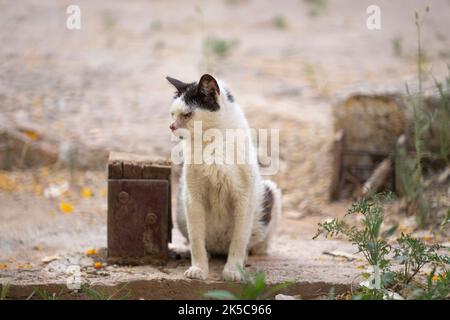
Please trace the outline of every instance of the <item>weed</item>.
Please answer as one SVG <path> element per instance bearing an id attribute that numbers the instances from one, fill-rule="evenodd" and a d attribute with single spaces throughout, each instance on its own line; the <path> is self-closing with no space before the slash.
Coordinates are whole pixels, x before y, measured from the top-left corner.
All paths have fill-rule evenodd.
<path id="1" fill-rule="evenodd" d="M 440 101 L 440 107 L 433 119 L 438 122 L 437 126 L 439 133 L 439 143 L 438 158 L 448 163 L 450 159 L 450 97 L 450 66 L 448 66 L 449 71 L 449 75 L 446 79 L 445 84 L 441 83 L 434 79 L 435 85 L 439 93 Z"/>
<path id="2" fill-rule="evenodd" d="M 30 299 L 37 295 L 39 301 L 40 300 L 59 300 L 64 293 L 64 288 L 59 291 L 58 293 L 54 292 L 50 293 L 49 292 L 45 290 L 40 288 L 35 288 L 32 293 L 28 296 L 27 300 L 32 300 Z"/>
<path id="3" fill-rule="evenodd" d="M 131 290 L 127 290 L 124 294 L 119 295 L 119 292 L 120 293 L 124 290 L 125 286 L 119 289 L 111 295 L 107 295 L 106 293 L 99 291 L 96 290 L 86 285 L 82 285 L 81 288 L 81 292 L 88 297 L 89 297 L 94 300 L 125 300 L 130 299 L 132 295 Z"/>
<path id="4" fill-rule="evenodd" d="M 441 248 L 438 244 L 427 246 L 421 241 L 403 233 L 397 241 L 397 245 L 393 247 L 385 241 L 384 237 L 392 235 L 395 231 L 395 226 L 383 233 L 379 233 L 383 222 L 383 202 L 392 198 L 391 194 L 382 193 L 363 198 L 354 203 L 345 216 L 353 214 L 361 214 L 363 218 L 359 221 L 362 227 L 350 227 L 342 220 L 336 219 L 323 223 L 319 223 L 318 231 L 314 238 L 322 234 L 329 238 L 342 234 L 355 245 L 356 245 L 367 261 L 373 268 L 372 272 L 365 272 L 360 275 L 366 280 L 359 289 L 351 293 L 353 299 L 360 300 L 377 300 L 393 298 L 393 292 L 386 288 L 396 288 L 397 290 L 408 287 L 413 288 L 416 296 L 426 299 L 433 297 L 446 297 L 449 293 L 447 272 L 436 276 L 433 271 L 433 282 L 428 281 L 426 288 L 417 287 L 416 283 L 412 283 L 413 279 L 425 265 L 432 264 L 435 271 L 438 266 L 443 269 L 447 269 L 450 262 L 450 257 L 440 255 L 436 252 Z M 389 258 L 390 252 L 394 252 L 394 260 L 403 265 L 403 270 L 399 272 L 390 271 L 393 262 Z M 329 298 L 335 296 L 330 293 Z"/>
<path id="5" fill-rule="evenodd" d="M 243 285 L 239 288 L 234 288 L 236 293 L 226 290 L 217 290 L 209 291 L 203 295 L 205 296 L 203 297 L 221 300 L 258 300 L 267 299 L 276 293 L 282 290 L 291 285 L 291 283 L 287 282 L 281 283 L 272 287 L 273 288 L 268 288 L 265 279 L 265 274 L 260 271 L 254 276 L 245 271 L 242 267 L 239 266 L 239 271 L 243 280 Z"/>
<path id="6" fill-rule="evenodd" d="M 362 287 L 352 296 L 352 300 L 383 300 L 385 296 L 385 292 L 383 290 L 379 290 L 367 287 Z"/>
<path id="7" fill-rule="evenodd" d="M 392 39 L 392 48 L 393 52 L 396 57 L 402 57 L 403 55 L 403 45 L 402 38 L 399 36 Z"/>
<path id="8" fill-rule="evenodd" d="M 280 29 L 284 29 L 288 26 L 287 25 L 285 18 L 281 15 L 276 15 L 278 16 L 273 17 L 272 22 L 272 24 L 275 28 Z"/>
<path id="9" fill-rule="evenodd" d="M 408 299 L 425 300 L 439 300 L 450 299 L 450 282 L 449 269 L 445 272 L 440 273 L 436 273 L 436 267 L 431 272 L 427 277 L 426 284 L 425 288 L 415 287 L 412 292 L 408 297 Z"/>
<path id="10" fill-rule="evenodd" d="M 333 287 L 331 287 L 328 292 L 327 296 L 327 300 L 334 300 L 336 299 L 335 288 Z"/>
<path id="11" fill-rule="evenodd" d="M 380 237 L 381 226 L 384 217 L 382 201 L 391 199 L 392 195 L 383 193 L 374 195 L 370 197 L 360 199 L 350 208 L 344 218 L 353 214 L 358 214 L 362 216 L 362 228 L 352 227 L 348 226 L 343 220 L 335 219 L 329 222 L 319 223 L 319 229 L 313 239 L 317 238 L 321 234 L 331 237 L 341 234 L 347 237 L 358 249 L 364 256 L 370 265 L 385 269 L 388 265 L 388 261 L 385 256 L 390 252 L 390 247 L 386 241 Z"/>
<path id="12" fill-rule="evenodd" d="M 311 17 L 317 17 L 323 12 L 327 5 L 327 1 L 325 0 L 304 0 L 304 1 L 308 7 L 308 15 Z"/>
<path id="13" fill-rule="evenodd" d="M 224 58 L 228 56 L 231 51 L 231 49 L 235 47 L 237 45 L 237 41 L 235 40 L 228 40 L 220 38 L 212 37 L 207 37 L 204 43 L 204 49 L 206 53 L 206 54 L 215 56 L 219 58 Z"/>
<path id="14" fill-rule="evenodd" d="M 435 80 L 435 85 L 440 97 L 440 106 L 438 110 L 431 112 L 428 109 L 423 89 L 424 77 L 424 72 L 426 60 L 422 45 L 422 25 L 425 17 L 430 8 L 426 6 L 424 18 L 421 18 L 418 12 L 415 13 L 415 21 L 417 32 L 417 66 L 418 88 L 417 92 L 412 93 L 406 84 L 407 97 L 405 102 L 412 120 L 412 132 L 414 148 L 414 156 L 409 156 L 407 150 L 406 146 L 402 146 L 397 149 L 396 156 L 396 172 L 399 178 L 399 183 L 405 194 L 408 212 L 414 214 L 419 227 L 423 227 L 428 224 L 435 222 L 435 217 L 429 203 L 425 198 L 423 194 L 424 189 L 423 176 L 424 168 L 422 167 L 425 153 L 431 161 L 438 160 L 448 163 L 450 154 L 450 127 L 448 124 L 450 121 L 450 76 L 446 79 L 446 83 L 442 84 Z M 429 140 L 429 136 L 437 135 L 439 141 L 437 150 L 427 152 L 425 142 Z"/>
<path id="15" fill-rule="evenodd" d="M 403 266 L 403 272 L 398 274 L 405 285 L 409 284 L 415 275 L 418 274 L 422 267 L 429 263 L 440 264 L 450 263 L 448 257 L 438 255 L 437 251 L 441 246 L 436 244 L 427 247 L 423 242 L 418 239 L 413 238 L 409 235 L 402 233 L 400 238 L 397 240 L 399 247 L 394 249 L 394 256 Z"/>
<path id="16" fill-rule="evenodd" d="M 0 300 L 6 300 L 10 287 L 10 284 L 8 283 L 4 283 L 6 284 L 3 284 L 1 289 L 0 296 Z"/>

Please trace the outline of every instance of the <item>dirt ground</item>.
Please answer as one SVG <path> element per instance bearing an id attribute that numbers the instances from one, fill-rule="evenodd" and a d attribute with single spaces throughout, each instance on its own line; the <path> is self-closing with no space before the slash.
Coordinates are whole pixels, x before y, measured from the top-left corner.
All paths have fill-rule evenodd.
<path id="1" fill-rule="evenodd" d="M 231 0 L 219 1 L 76 1 L 82 12 L 82 30 L 65 29 L 66 7 L 74 1 L 28 0 L 17 2 L 0 1 L 0 75 L 0 116 L 10 122 L 26 120 L 46 128 L 46 134 L 56 141 L 61 154 L 71 148 L 82 148 L 75 162 L 84 163 L 104 156 L 106 151 L 121 151 L 169 156 L 173 143 L 170 138 L 168 110 L 173 90 L 164 77 L 168 75 L 188 81 L 196 81 L 203 72 L 211 72 L 225 81 L 254 128 L 280 128 L 280 170 L 273 178 L 283 190 L 284 219 L 279 230 L 278 244 L 284 239 L 310 240 L 318 222 L 344 213 L 349 203 L 327 203 L 331 168 L 330 147 L 333 134 L 331 111 L 336 100 L 349 92 L 370 89 L 404 90 L 405 82 L 414 85 L 416 71 L 415 56 L 416 48 L 414 9 L 424 10 L 425 1 L 376 1 L 381 9 L 381 30 L 371 31 L 366 28 L 366 9 L 372 1 L 283 1 L 276 4 L 272 1 Z M 41 258 L 69 252 L 82 252 L 90 248 L 104 248 L 106 244 L 106 173 L 97 167 L 86 170 L 69 170 L 56 167 L 0 173 L 0 262 L 3 269 L 12 270 L 29 268 L 41 264 Z M 430 2 L 431 11 L 423 23 L 423 40 L 429 72 L 439 80 L 444 78 L 450 58 L 450 0 Z"/>

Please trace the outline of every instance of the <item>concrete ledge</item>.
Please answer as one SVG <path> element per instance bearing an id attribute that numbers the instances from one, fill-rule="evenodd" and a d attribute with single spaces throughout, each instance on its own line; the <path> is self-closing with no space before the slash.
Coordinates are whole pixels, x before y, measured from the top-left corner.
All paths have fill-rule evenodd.
<path id="1" fill-rule="evenodd" d="M 239 288 L 239 285 L 222 281 L 221 274 L 225 260 L 216 258 L 210 260 L 210 273 L 207 281 L 202 281 L 186 279 L 183 274 L 189 265 L 189 257 L 185 248 L 178 247 L 176 257 L 164 266 L 127 266 L 107 265 L 99 269 L 93 268 L 94 261 L 105 261 L 103 252 L 94 257 L 88 257 L 82 253 L 73 253 L 35 268 L 14 270 L 10 269 L 0 270 L 0 283 L 11 285 L 7 297 L 15 299 L 26 299 L 37 287 L 49 293 L 67 292 L 61 295 L 60 299 L 82 299 L 89 298 L 81 294 L 71 293 L 66 286 L 66 280 L 71 276 L 65 272 L 70 265 L 80 266 L 81 274 L 81 282 L 109 296 L 122 289 L 116 296 L 120 296 L 130 291 L 132 299 L 202 299 L 204 293 L 210 290 Z M 362 271 L 355 267 L 363 262 L 357 260 L 349 262 L 344 259 L 323 255 L 323 251 L 337 248 L 351 253 L 355 252 L 349 243 L 340 241 L 314 240 L 293 240 L 286 237 L 280 237 L 276 241 L 271 252 L 268 256 L 253 256 L 249 258 L 246 268 L 251 274 L 260 270 L 265 272 L 268 287 L 284 282 L 289 281 L 292 285 L 280 292 L 289 295 L 299 295 L 304 299 L 314 299 L 326 296 L 332 286 L 337 294 L 349 290 L 355 278 Z"/>

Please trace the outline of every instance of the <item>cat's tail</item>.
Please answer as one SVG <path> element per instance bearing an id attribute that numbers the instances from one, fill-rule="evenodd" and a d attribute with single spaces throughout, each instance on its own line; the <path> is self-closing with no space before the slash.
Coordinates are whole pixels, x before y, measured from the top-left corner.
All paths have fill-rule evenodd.
<path id="1" fill-rule="evenodd" d="M 255 226 L 254 234 L 254 238 L 251 244 L 250 253 L 258 255 L 266 254 L 268 248 L 271 240 L 275 232 L 276 227 L 281 216 L 282 209 L 281 206 L 281 191 L 274 182 L 267 180 L 263 180 L 263 190 L 260 210 L 260 214 L 256 216 L 258 220 Z"/>

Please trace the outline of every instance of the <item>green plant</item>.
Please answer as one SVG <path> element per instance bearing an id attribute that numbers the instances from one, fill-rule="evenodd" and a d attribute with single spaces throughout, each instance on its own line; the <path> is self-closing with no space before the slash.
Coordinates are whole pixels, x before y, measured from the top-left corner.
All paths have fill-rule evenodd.
<path id="1" fill-rule="evenodd" d="M 201 64 L 201 69 L 207 72 L 213 73 L 218 71 L 215 70 L 217 61 L 224 59 L 229 55 L 232 49 L 238 45 L 238 40 L 230 40 L 209 36 L 204 39 L 203 44 L 203 58 Z"/>
<path id="2" fill-rule="evenodd" d="M 362 253 L 367 261 L 373 267 L 373 274 L 362 274 L 365 278 L 370 280 L 368 287 L 361 287 L 353 296 L 354 299 L 370 299 L 372 300 L 383 299 L 386 292 L 385 287 L 392 278 L 389 269 L 390 262 L 387 257 L 391 250 L 391 247 L 381 235 L 381 227 L 384 219 L 383 202 L 392 198 L 392 193 L 380 193 L 363 198 L 354 203 L 345 216 L 344 219 L 350 215 L 356 214 L 362 217 L 361 221 L 362 227 L 349 226 L 342 220 L 336 218 L 328 222 L 323 223 L 319 223 L 319 227 L 317 232 L 313 239 L 317 238 L 321 233 L 328 237 L 333 237 L 339 235 L 344 235 L 353 244 L 358 247 L 358 252 Z M 396 228 L 391 228 L 388 233 L 393 233 Z M 375 283 L 372 283 L 373 279 Z"/>
<path id="3" fill-rule="evenodd" d="M 321 233 L 328 237 L 332 237 L 341 234 L 348 238 L 352 243 L 358 247 L 358 251 L 362 253 L 369 264 L 384 269 L 388 266 L 388 261 L 385 256 L 390 252 L 391 247 L 384 239 L 380 237 L 380 232 L 384 217 L 382 202 L 391 199 L 392 195 L 383 193 L 381 194 L 376 194 L 370 197 L 363 198 L 354 203 L 345 216 L 344 219 L 348 216 L 354 214 L 362 215 L 362 228 L 359 229 L 355 226 L 348 226 L 343 220 L 335 219 L 329 222 L 319 223 L 319 228 L 313 239 L 317 238 Z"/>
<path id="4" fill-rule="evenodd" d="M 205 39 L 204 44 L 204 49 L 206 54 L 209 55 L 213 55 L 219 58 L 225 58 L 238 43 L 236 40 L 228 40 L 220 38 L 210 36 Z"/>
<path id="5" fill-rule="evenodd" d="M 311 17 L 317 17 L 323 12 L 327 5 L 327 1 L 325 0 L 304 0 L 308 8 L 308 15 Z"/>
<path id="6" fill-rule="evenodd" d="M 398 36 L 392 39 L 392 48 L 393 52 L 396 57 L 402 57 L 403 55 L 403 42 L 401 37 L 399 36 Z"/>
<path id="7" fill-rule="evenodd" d="M 288 26 L 287 25 L 285 18 L 281 15 L 277 15 L 272 19 L 272 23 L 275 28 L 280 29 L 284 29 Z"/>
<path id="8" fill-rule="evenodd" d="M 28 296 L 27 300 L 29 300 L 36 295 L 37 295 L 39 300 L 59 300 L 60 298 L 64 293 L 64 288 L 59 291 L 58 293 L 54 292 L 50 293 L 49 292 L 45 290 L 40 288 L 35 288 L 32 293 Z"/>
<path id="9" fill-rule="evenodd" d="M 0 296 L 0 300 L 6 300 L 10 287 L 10 284 L 8 283 L 4 283 L 6 284 L 3 284 L 1 289 Z"/>
<path id="10" fill-rule="evenodd" d="M 436 273 L 436 267 L 431 272 L 427 277 L 426 284 L 425 288 L 416 287 L 408 297 L 408 299 L 425 300 L 439 300 L 450 299 L 450 282 L 449 269 L 441 273 Z"/>
<path id="11" fill-rule="evenodd" d="M 394 249 L 394 256 L 403 266 L 403 272 L 399 274 L 400 277 L 405 285 L 409 284 L 414 277 L 426 264 L 431 263 L 439 264 L 448 263 L 448 257 L 438 255 L 437 252 L 441 245 L 435 244 L 427 247 L 421 240 L 413 238 L 409 235 L 402 233 L 400 238 L 397 241 L 400 246 Z"/>
<path id="12" fill-rule="evenodd" d="M 450 223 L 450 207 L 447 211 L 446 215 L 440 225 L 441 230 L 442 229 L 447 225 Z"/>
<path id="13" fill-rule="evenodd" d="M 93 299 L 94 300 L 125 300 L 130 299 L 132 295 L 131 290 L 127 290 L 124 294 L 119 295 L 119 292 L 120 293 L 124 290 L 125 286 L 121 288 L 116 291 L 111 295 L 108 295 L 104 292 L 98 291 L 88 286 L 83 284 L 82 286 L 81 284 L 81 291 L 84 295 Z"/>
<path id="14" fill-rule="evenodd" d="M 438 158 L 448 163 L 450 159 L 450 97 L 450 66 L 448 66 L 449 74 L 444 83 L 441 83 L 434 79 L 435 85 L 439 94 L 440 100 L 440 107 L 435 116 L 433 117 L 434 121 L 437 121 L 437 125 L 439 137 L 439 143 Z"/>
<path id="15" fill-rule="evenodd" d="M 335 288 L 333 287 L 331 287 L 328 292 L 327 296 L 327 300 L 335 300 L 336 298 Z"/>
<path id="16" fill-rule="evenodd" d="M 353 294 L 352 299 L 353 300 L 383 300 L 385 296 L 385 294 L 384 290 L 379 290 L 371 288 L 365 287 L 361 287 L 358 291 Z"/>
<path id="17" fill-rule="evenodd" d="M 292 284 L 289 282 L 284 282 L 274 286 L 268 289 L 265 279 L 265 274 L 260 271 L 254 276 L 245 271 L 242 267 L 238 266 L 243 282 L 240 288 L 234 288 L 233 292 L 226 290 L 215 290 L 209 291 L 204 294 L 204 297 L 209 298 L 221 300 L 258 300 L 267 299 L 276 293 L 286 288 Z"/>
<path id="18" fill-rule="evenodd" d="M 422 26 L 425 16 L 430 10 L 428 5 L 425 10 L 425 14 L 424 18 L 420 18 L 419 12 L 415 11 L 415 21 L 417 33 L 417 66 L 418 88 L 417 92 L 412 93 L 407 83 L 406 86 L 407 97 L 405 100 L 406 105 L 412 118 L 413 130 L 414 154 L 413 158 L 409 157 L 406 146 L 401 146 L 396 153 L 396 171 L 398 174 L 400 184 L 404 191 L 407 204 L 408 212 L 415 214 L 418 226 L 422 227 L 431 222 L 431 210 L 429 205 L 423 195 L 423 165 L 425 136 L 432 126 L 433 117 L 427 110 L 423 91 L 424 73 L 426 60 L 422 45 Z"/>

